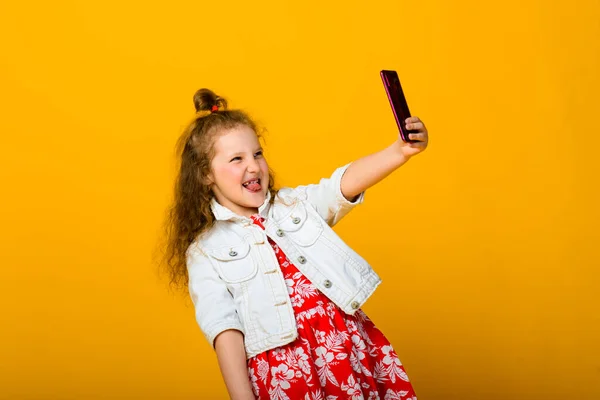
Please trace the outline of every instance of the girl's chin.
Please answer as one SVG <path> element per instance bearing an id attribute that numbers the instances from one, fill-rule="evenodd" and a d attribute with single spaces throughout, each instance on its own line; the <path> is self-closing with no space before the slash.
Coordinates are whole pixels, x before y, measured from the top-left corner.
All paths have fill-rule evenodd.
<path id="1" fill-rule="evenodd" d="M 247 201 L 245 202 L 247 203 L 249 207 L 260 207 L 264 202 L 266 197 L 266 193 L 265 192 L 261 190 L 262 191 L 251 193 L 252 192 L 247 192 L 245 198 L 246 196 Z"/>

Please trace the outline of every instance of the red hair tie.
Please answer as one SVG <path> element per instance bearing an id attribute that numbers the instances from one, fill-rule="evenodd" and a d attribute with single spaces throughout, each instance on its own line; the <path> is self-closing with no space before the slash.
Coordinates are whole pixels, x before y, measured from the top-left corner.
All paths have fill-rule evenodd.
<path id="1" fill-rule="evenodd" d="M 215 112 L 218 111 L 218 107 L 217 105 L 213 105 L 211 111 L 211 112 Z"/>

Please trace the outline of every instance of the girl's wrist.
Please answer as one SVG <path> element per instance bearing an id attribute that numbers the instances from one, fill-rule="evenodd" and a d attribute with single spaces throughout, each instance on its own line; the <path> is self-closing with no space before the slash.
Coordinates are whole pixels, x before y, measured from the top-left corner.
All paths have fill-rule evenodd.
<path id="1" fill-rule="evenodd" d="M 404 149 L 404 144 L 402 140 L 403 139 L 399 139 L 391 145 L 390 148 L 393 154 L 395 159 L 398 166 L 400 166 L 408 161 L 412 157 L 409 155 L 405 154 Z"/>

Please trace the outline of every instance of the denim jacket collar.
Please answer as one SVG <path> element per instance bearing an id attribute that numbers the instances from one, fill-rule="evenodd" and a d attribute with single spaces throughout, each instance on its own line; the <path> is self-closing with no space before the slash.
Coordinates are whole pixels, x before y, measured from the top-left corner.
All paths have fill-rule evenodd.
<path id="1" fill-rule="evenodd" d="M 211 209 L 217 221 L 221 221 L 248 222 L 249 218 L 241 216 L 235 213 L 226 207 L 223 206 L 217 202 L 216 198 L 213 197 L 211 201 Z M 267 192 L 265 200 L 258 210 L 259 215 L 266 219 L 267 217 L 270 206 L 271 194 L 269 190 Z"/>

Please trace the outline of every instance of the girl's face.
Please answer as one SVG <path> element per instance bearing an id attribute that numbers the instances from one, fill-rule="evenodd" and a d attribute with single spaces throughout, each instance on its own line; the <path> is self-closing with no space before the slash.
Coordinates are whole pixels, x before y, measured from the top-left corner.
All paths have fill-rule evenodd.
<path id="1" fill-rule="evenodd" d="M 239 125 L 233 128 L 224 131 L 218 134 L 214 144 L 214 156 L 211 162 L 211 172 L 209 176 L 209 183 L 217 201 L 223 206 L 239 215 L 248 217 L 258 212 L 258 208 L 264 203 L 269 185 L 269 169 L 256 133 L 246 125 Z"/>

